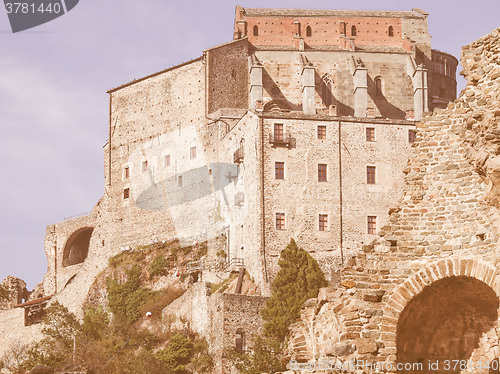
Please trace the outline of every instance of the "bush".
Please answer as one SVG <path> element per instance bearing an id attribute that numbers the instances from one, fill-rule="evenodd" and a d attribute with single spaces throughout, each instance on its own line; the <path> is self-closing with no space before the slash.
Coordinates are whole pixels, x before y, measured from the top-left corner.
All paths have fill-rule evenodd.
<path id="1" fill-rule="evenodd" d="M 164 275 L 165 273 L 166 268 L 168 264 L 164 256 L 160 255 L 157 255 L 153 260 L 150 265 L 149 268 L 149 272 L 151 276 Z"/>
<path id="2" fill-rule="evenodd" d="M 193 351 L 193 344 L 190 339 L 180 334 L 175 334 L 169 341 L 166 348 L 157 352 L 157 358 L 161 361 L 170 369 L 172 373 L 178 374 L 182 374 L 187 373 L 186 366 L 189 362 Z"/>
<path id="3" fill-rule="evenodd" d="M 321 270 L 315 259 L 306 251 L 298 248 L 294 240 L 292 238 L 286 249 L 282 251 L 278 263 L 280 268 L 271 286 L 272 296 L 267 300 L 265 308 L 260 312 L 264 320 L 264 335 L 283 341 L 288 333 L 289 325 L 294 322 L 299 318 L 302 304 L 308 299 L 316 297 L 320 288 L 326 286 L 327 283 Z"/>
<path id="4" fill-rule="evenodd" d="M 109 306 L 112 313 L 120 318 L 125 318 L 129 324 L 137 320 L 140 316 L 139 307 L 147 302 L 151 292 L 144 288 L 140 287 L 140 280 L 141 270 L 138 265 L 135 265 L 127 271 L 127 281 L 120 285 L 116 279 L 108 279 L 107 287 Z"/>

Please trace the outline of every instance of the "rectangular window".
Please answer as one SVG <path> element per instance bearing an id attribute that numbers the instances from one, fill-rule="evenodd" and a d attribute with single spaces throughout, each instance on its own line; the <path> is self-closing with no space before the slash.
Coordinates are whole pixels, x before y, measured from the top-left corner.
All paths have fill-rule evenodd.
<path id="1" fill-rule="evenodd" d="M 144 173 L 148 171 L 148 163 L 147 161 L 143 161 L 142 164 L 142 172 Z"/>
<path id="2" fill-rule="evenodd" d="M 124 199 L 128 199 L 130 196 L 130 190 L 129 188 L 125 188 L 123 191 L 123 197 Z"/>
<path id="3" fill-rule="evenodd" d="M 326 126 L 321 125 L 317 127 L 317 133 L 318 139 L 326 139 Z"/>
<path id="4" fill-rule="evenodd" d="M 164 158 L 164 167 L 169 167 L 171 163 L 170 162 L 170 155 L 166 155 Z"/>
<path id="5" fill-rule="evenodd" d="M 366 141 L 373 142 L 375 141 L 375 128 L 366 128 Z"/>
<path id="6" fill-rule="evenodd" d="M 195 159 L 196 157 L 196 147 L 191 147 L 190 150 L 190 159 Z"/>
<path id="7" fill-rule="evenodd" d="M 283 213 L 276 213 L 276 229 L 279 230 L 285 230 L 285 214 Z"/>
<path id="8" fill-rule="evenodd" d="M 275 179 L 284 179 L 284 162 L 275 162 Z"/>
<path id="9" fill-rule="evenodd" d="M 283 124 L 274 124 L 274 137 L 275 141 L 283 141 L 284 137 L 284 128 Z"/>
<path id="10" fill-rule="evenodd" d="M 375 184 L 375 166 L 367 166 L 367 184 Z"/>
<path id="11" fill-rule="evenodd" d="M 414 143 L 416 139 L 416 131 L 414 130 L 409 130 L 408 135 L 408 139 L 409 143 Z"/>
<path id="12" fill-rule="evenodd" d="M 376 216 L 368 216 L 367 219 L 367 230 L 368 234 L 376 234 Z"/>
<path id="13" fill-rule="evenodd" d="M 124 178 L 127 179 L 130 177 L 130 170 L 128 166 L 127 166 L 125 167 L 124 168 Z"/>
<path id="14" fill-rule="evenodd" d="M 328 215 L 326 214 L 319 214 L 319 231 L 327 231 L 328 229 Z"/>
<path id="15" fill-rule="evenodd" d="M 318 164 L 318 181 L 321 182 L 326 182 L 327 180 L 327 165 L 325 164 Z"/>

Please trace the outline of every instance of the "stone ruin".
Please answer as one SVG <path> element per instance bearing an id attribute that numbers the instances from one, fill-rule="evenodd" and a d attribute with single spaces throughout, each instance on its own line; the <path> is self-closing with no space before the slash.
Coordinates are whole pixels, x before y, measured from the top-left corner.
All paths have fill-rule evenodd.
<path id="1" fill-rule="evenodd" d="M 499 333 L 500 260 L 499 256 L 500 158 L 500 28 L 462 49 L 462 64 L 468 83 L 460 98 L 443 110 L 438 109 L 417 124 L 417 139 L 405 173 L 405 194 L 397 208 L 391 210 L 390 223 L 381 229 L 378 239 L 363 248 L 361 253 L 349 259 L 341 271 L 338 282 L 320 291 L 318 298 L 309 300 L 303 307 L 300 321 L 292 325 L 289 350 L 297 364 L 289 367 L 297 369 L 300 362 L 327 362 L 351 365 L 352 372 L 375 372 L 498 373 Z"/>

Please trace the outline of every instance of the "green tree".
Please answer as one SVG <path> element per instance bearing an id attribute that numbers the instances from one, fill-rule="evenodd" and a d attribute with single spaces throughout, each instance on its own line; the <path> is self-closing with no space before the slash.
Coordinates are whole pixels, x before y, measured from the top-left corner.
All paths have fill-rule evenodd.
<path id="1" fill-rule="evenodd" d="M 152 261 L 149 267 L 149 272 L 152 277 L 159 275 L 165 275 L 165 271 L 167 266 L 168 266 L 168 263 L 164 256 L 160 255 L 157 255 Z"/>
<path id="2" fill-rule="evenodd" d="M 180 334 L 175 334 L 169 341 L 166 348 L 157 352 L 157 358 L 163 362 L 171 371 L 172 373 L 179 374 L 183 374 L 188 372 L 186 366 L 189 362 L 193 352 L 193 344 L 190 339 Z"/>
<path id="3" fill-rule="evenodd" d="M 226 357 L 233 363 L 240 373 L 245 374 L 255 374 L 268 373 L 273 374 L 277 372 L 281 372 L 286 370 L 286 364 L 284 356 L 282 353 L 282 346 L 283 344 L 274 338 L 268 338 L 258 335 L 255 340 L 255 343 L 253 349 L 250 353 L 242 353 L 238 352 L 232 347 L 225 352 Z"/>
<path id="4" fill-rule="evenodd" d="M 300 317 L 300 310 L 303 303 L 308 299 L 317 297 L 320 288 L 326 286 L 327 283 L 321 270 L 315 259 L 306 251 L 297 247 L 293 238 L 283 252 L 282 250 L 278 264 L 280 268 L 271 286 L 272 293 L 261 313 L 264 322 L 264 336 L 271 337 L 283 341 L 288 333 L 289 326 Z"/>

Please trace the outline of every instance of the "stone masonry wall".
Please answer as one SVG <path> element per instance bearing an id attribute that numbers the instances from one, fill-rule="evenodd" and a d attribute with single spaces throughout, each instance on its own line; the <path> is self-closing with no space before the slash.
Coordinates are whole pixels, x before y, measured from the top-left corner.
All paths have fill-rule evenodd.
<path id="1" fill-rule="evenodd" d="M 499 236 L 497 139 L 500 98 L 498 94 L 500 83 L 500 29 L 463 49 L 462 61 L 468 81 L 467 87 L 459 99 L 444 110 L 437 110 L 417 125 L 418 139 L 406 170 L 405 196 L 398 207 L 392 210 L 390 224 L 380 230 L 380 239 L 362 248 L 363 252 L 349 260 L 341 273 L 340 283 L 320 292 L 318 299 L 310 300 L 303 308 L 302 321 L 293 326 L 290 348 L 296 357 L 307 360 L 328 357 L 346 361 L 354 359 L 392 364 L 391 368 L 383 371 L 394 372 L 396 363 L 420 362 L 427 365 L 430 361 L 447 359 L 494 360 L 498 355 L 498 297 L 500 293 L 498 243 Z M 487 369 L 475 368 L 461 372 L 488 373 Z"/>

